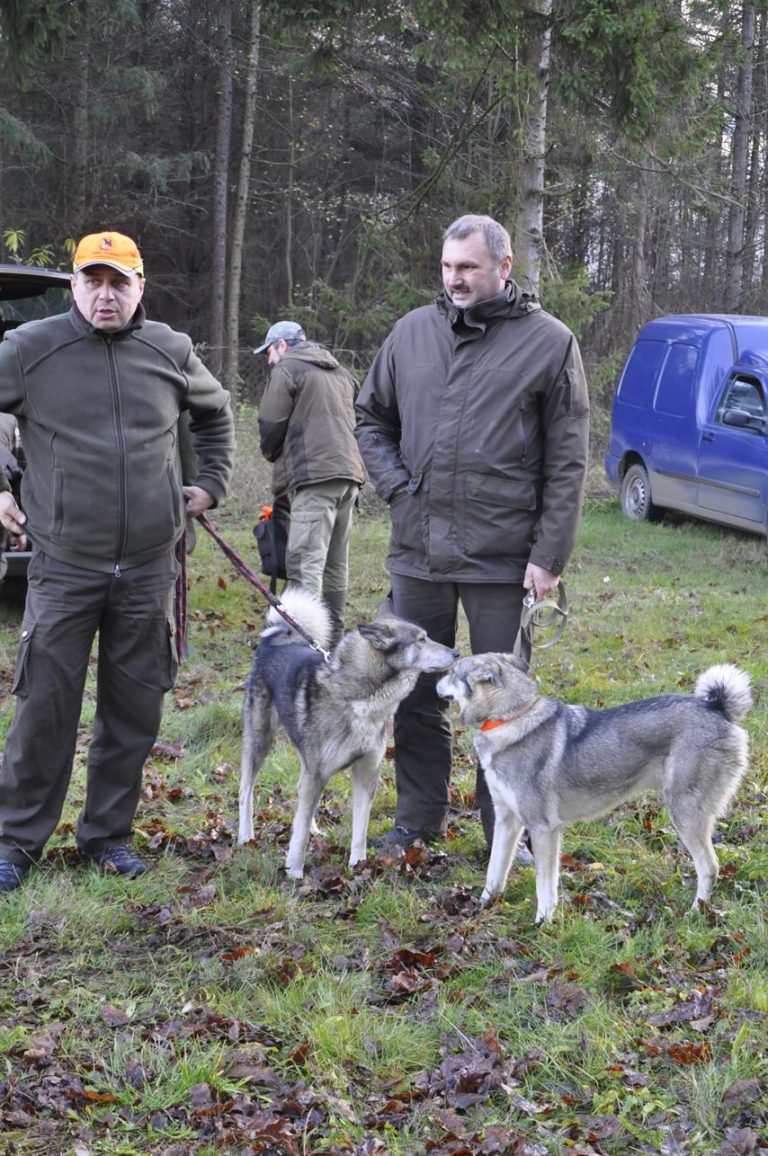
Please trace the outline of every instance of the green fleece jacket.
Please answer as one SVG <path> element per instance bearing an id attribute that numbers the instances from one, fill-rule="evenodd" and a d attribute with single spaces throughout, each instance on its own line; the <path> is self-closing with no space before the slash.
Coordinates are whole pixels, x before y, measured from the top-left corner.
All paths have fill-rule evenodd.
<path id="1" fill-rule="evenodd" d="M 305 486 L 335 479 L 344 479 L 363 484 L 366 478 L 363 463 L 354 435 L 354 400 L 357 382 L 324 347 L 312 344 L 305 347 L 291 348 L 273 369 L 259 409 L 259 429 L 262 454 L 273 464 L 273 490 L 276 496 L 293 492 Z"/>
<path id="2" fill-rule="evenodd" d="M 27 464 L 22 481 L 21 504 L 27 516 L 26 530 L 33 544 L 60 561 L 105 573 L 150 561 L 173 547 L 185 528 L 185 513 L 178 446 L 178 423 L 181 412 L 188 411 L 198 462 L 194 483 L 208 491 L 217 503 L 225 494 L 232 470 L 234 442 L 229 396 L 194 353 L 190 338 L 160 323 L 147 321 L 141 305 L 127 328 L 110 335 L 92 327 L 73 305 L 68 313 L 23 325 L 7 333 L 0 346 L 0 409 L 17 416 Z"/>

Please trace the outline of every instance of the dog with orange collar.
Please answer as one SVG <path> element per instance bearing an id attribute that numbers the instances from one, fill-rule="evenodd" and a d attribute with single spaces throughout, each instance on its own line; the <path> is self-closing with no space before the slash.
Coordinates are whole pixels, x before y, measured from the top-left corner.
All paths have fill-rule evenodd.
<path id="1" fill-rule="evenodd" d="M 724 813 L 748 765 L 748 737 L 738 722 L 753 705 L 749 676 L 731 664 L 714 665 L 698 678 L 693 695 L 669 694 L 601 710 L 566 704 L 540 694 L 537 683 L 526 673 L 526 664 L 512 655 L 488 653 L 462 659 L 437 683 L 437 694 L 456 703 L 462 724 L 479 726 L 473 744 L 486 775 L 495 810 L 495 828 L 482 902 L 488 903 L 503 891 L 522 830 L 528 829 L 534 854 L 538 908 L 535 922 L 551 919 L 557 904 L 562 836 L 566 823 L 598 818 L 647 789 L 661 790 L 676 832 L 693 859 L 698 880 L 694 908 L 708 902 L 719 870 L 711 836 L 716 818 Z"/>

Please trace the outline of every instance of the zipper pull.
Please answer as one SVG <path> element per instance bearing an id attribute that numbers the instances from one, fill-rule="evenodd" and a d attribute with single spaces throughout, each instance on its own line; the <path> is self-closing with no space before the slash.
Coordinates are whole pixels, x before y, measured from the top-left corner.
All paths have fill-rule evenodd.
<path id="1" fill-rule="evenodd" d="M 115 578 L 121 578 L 121 571 L 119 563 L 115 563 L 113 574 Z"/>

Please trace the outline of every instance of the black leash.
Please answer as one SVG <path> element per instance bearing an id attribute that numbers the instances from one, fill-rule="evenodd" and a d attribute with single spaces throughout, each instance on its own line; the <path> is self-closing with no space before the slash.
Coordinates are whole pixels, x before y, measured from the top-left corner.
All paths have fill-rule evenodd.
<path id="1" fill-rule="evenodd" d="M 203 528 L 209 533 L 225 555 L 232 563 L 237 571 L 265 598 L 285 622 L 289 625 L 307 642 L 312 649 L 320 653 L 327 663 L 330 656 L 288 612 L 283 606 L 279 598 L 260 582 L 256 576 L 239 556 L 225 541 L 203 513 L 195 517 Z"/>

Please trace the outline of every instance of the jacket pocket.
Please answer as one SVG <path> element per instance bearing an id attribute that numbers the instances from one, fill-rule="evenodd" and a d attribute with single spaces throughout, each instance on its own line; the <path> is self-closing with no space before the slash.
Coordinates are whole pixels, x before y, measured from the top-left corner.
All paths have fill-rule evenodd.
<path id="1" fill-rule="evenodd" d="M 31 660 L 31 647 L 35 626 L 34 622 L 25 620 L 22 625 L 20 643 L 17 655 L 15 670 L 11 688 L 11 692 L 21 698 L 26 697 L 28 690 L 30 674 L 29 667 Z"/>
<path id="2" fill-rule="evenodd" d="M 465 554 L 472 556 L 485 556 L 520 557 L 527 556 L 531 543 L 533 530 L 538 513 L 538 496 L 536 487 L 529 479 L 504 477 L 471 472 L 466 478 L 465 491 L 466 499 L 460 525 L 460 536 Z"/>
<path id="3" fill-rule="evenodd" d="M 59 536 L 61 532 L 64 517 L 63 510 L 64 505 L 63 496 L 63 477 L 61 469 L 54 467 L 53 474 L 51 492 L 51 532 Z"/>
<path id="4" fill-rule="evenodd" d="M 422 499 L 420 493 L 422 474 L 412 477 L 406 489 L 391 500 L 389 508 L 392 526 L 392 546 L 402 549 L 424 553 L 424 539 L 422 523 Z"/>
<path id="5" fill-rule="evenodd" d="M 183 490 L 180 486 L 176 471 L 173 466 L 169 464 L 167 468 L 167 477 L 170 494 L 170 499 L 173 516 L 175 530 L 178 531 L 184 523 L 186 516 L 184 506 L 184 501 Z"/>

